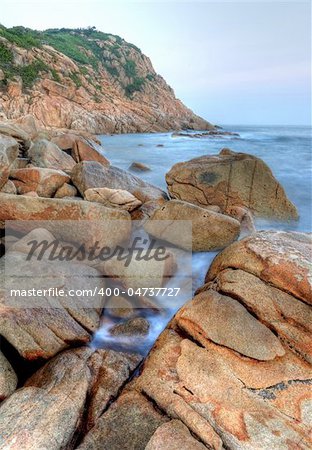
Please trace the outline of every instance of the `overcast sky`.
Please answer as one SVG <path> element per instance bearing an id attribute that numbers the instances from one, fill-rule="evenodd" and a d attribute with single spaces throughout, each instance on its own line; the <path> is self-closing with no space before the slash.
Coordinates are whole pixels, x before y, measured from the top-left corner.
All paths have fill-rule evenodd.
<path id="1" fill-rule="evenodd" d="M 1 0 L 0 22 L 6 26 L 22 25 L 36 29 L 95 26 L 102 31 L 117 34 L 141 48 L 144 53 L 150 57 L 155 68 L 175 90 L 177 96 L 196 112 L 212 122 L 222 124 L 310 124 L 311 114 L 311 2 L 243 1 L 214 2 L 204 1 L 180 2 L 169 1 L 148 2 L 85 0 L 35 0 L 31 1 Z"/>

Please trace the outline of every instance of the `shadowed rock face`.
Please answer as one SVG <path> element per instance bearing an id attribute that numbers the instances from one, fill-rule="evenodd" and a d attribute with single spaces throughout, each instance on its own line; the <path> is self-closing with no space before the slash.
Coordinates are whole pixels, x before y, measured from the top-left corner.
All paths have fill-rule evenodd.
<path id="1" fill-rule="evenodd" d="M 6 50 L 9 60 L 6 65 L 0 65 L 5 83 L 0 87 L 0 100 L 3 113 L 10 119 L 17 118 L 26 114 L 33 114 L 43 126 L 87 130 L 94 134 L 137 132 L 157 132 L 184 129 L 214 130 L 214 126 L 195 114 L 176 98 L 174 93 L 162 77 L 155 72 L 151 62 L 138 48 L 117 36 L 98 32 L 91 33 L 87 30 L 65 30 L 40 32 L 24 31 L 33 34 L 33 47 L 26 48 L 16 45 L 16 40 L 10 38 L 10 30 L 6 30 L 6 38 L 1 36 L 1 43 Z M 32 69 L 38 75 L 32 80 L 20 76 L 21 68 L 25 71 Z M 17 75 L 12 79 L 12 73 Z"/>
<path id="2" fill-rule="evenodd" d="M 200 206 L 217 205 L 226 213 L 234 207 L 246 207 L 256 216 L 286 220 L 299 218 L 296 208 L 287 197 L 283 188 L 275 178 L 270 169 L 261 159 L 244 153 L 236 153 L 228 149 L 223 149 L 219 155 L 204 156 L 180 163 L 175 164 L 167 174 L 166 179 L 170 196 L 174 198 L 190 202 Z"/>

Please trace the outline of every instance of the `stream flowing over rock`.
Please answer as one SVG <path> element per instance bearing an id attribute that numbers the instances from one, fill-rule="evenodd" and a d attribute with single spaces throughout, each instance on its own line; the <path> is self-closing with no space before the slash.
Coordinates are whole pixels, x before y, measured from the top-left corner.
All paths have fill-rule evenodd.
<path id="1" fill-rule="evenodd" d="M 298 219 L 298 214 L 296 208 L 287 197 L 283 188 L 273 175 L 269 167 L 260 159 L 254 156 L 242 153 L 236 153 L 228 149 L 222 149 L 218 155 L 208 156 L 203 156 L 184 162 L 175 164 L 166 175 L 166 180 L 171 197 L 192 203 L 200 206 L 213 205 L 218 205 L 225 214 L 234 207 L 244 207 L 250 210 L 256 216 L 267 218 L 284 219 Z"/>

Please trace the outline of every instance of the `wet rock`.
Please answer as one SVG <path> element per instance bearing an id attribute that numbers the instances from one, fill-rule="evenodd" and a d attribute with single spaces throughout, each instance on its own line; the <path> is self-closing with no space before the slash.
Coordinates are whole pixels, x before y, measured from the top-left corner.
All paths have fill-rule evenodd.
<path id="1" fill-rule="evenodd" d="M 142 163 L 138 162 L 134 162 L 129 166 L 129 170 L 141 172 L 139 171 L 149 171 L 151 170 L 150 167 Z"/>
<path id="2" fill-rule="evenodd" d="M 9 176 L 10 169 L 14 161 L 17 157 L 19 152 L 19 148 L 18 144 L 16 140 L 10 137 L 0 136 L 0 189 L 5 185 L 8 180 Z"/>
<path id="3" fill-rule="evenodd" d="M 142 336 L 147 335 L 150 327 L 149 322 L 145 319 L 141 317 L 130 319 L 125 322 L 121 323 L 114 326 L 109 330 L 111 335 L 116 336 L 127 336 L 131 337 L 136 336 Z"/>
<path id="4" fill-rule="evenodd" d="M 152 404 L 143 396 L 135 392 L 126 392 L 120 396 L 116 402 L 100 417 L 96 424 L 85 437 L 77 449 L 82 450 L 118 450 L 122 449 L 133 450 L 144 450 L 149 440 L 157 428 L 164 423 L 168 419 L 155 410 Z"/>
<path id="5" fill-rule="evenodd" d="M 172 420 L 162 425 L 157 429 L 145 448 L 145 450 L 162 450 L 166 449 L 175 450 L 206 450 L 207 447 L 194 438 L 191 434 L 188 428 L 179 420 Z"/>
<path id="6" fill-rule="evenodd" d="M 44 226 L 58 238 L 65 241 L 74 242 L 85 244 L 88 248 L 97 242 L 99 246 L 109 246 L 112 248 L 117 244 L 128 239 L 131 231 L 131 219 L 129 214 L 125 211 L 109 208 L 102 205 L 90 202 L 68 199 L 62 199 L 21 196 L 15 196 L 7 194 L 1 194 L 1 201 L 0 220 L 9 220 L 20 221 L 19 223 L 11 224 L 17 229 L 28 230 L 31 224 L 23 224 L 22 221 L 50 221 Z M 72 225 L 64 226 L 58 221 L 89 221 L 87 227 L 82 224 L 76 228 L 74 235 Z M 118 227 L 116 227 L 115 221 L 118 221 Z"/>
<path id="7" fill-rule="evenodd" d="M 142 202 L 129 192 L 121 189 L 97 188 L 88 189 L 84 192 L 84 196 L 86 200 L 100 203 L 106 206 L 116 208 L 123 209 L 130 212 L 142 205 Z"/>
<path id="8" fill-rule="evenodd" d="M 229 208 L 238 206 L 247 208 L 256 216 L 286 220 L 299 218 L 296 208 L 287 197 L 283 188 L 275 178 L 270 169 L 262 160 L 254 156 L 242 153 L 236 153 L 228 149 L 223 149 L 218 155 L 204 156 L 174 165 L 166 175 L 166 179 L 171 197 L 200 205 L 219 205 L 224 212 Z"/>
<path id="9" fill-rule="evenodd" d="M 238 221 L 228 216 L 204 209 L 189 203 L 176 200 L 171 200 L 155 211 L 144 225 L 145 230 L 150 234 L 158 238 L 169 242 L 186 249 L 196 251 L 206 251 L 219 249 L 225 247 L 234 241 L 238 236 L 240 232 L 240 225 Z M 177 233 L 177 223 L 174 221 L 191 221 L 192 225 L 192 238 L 186 233 Z"/>
<path id="10" fill-rule="evenodd" d="M 1 193 L 16 194 L 17 194 L 17 191 L 14 183 L 10 180 L 9 180 L 2 186 L 1 191 Z"/>
<path id="11" fill-rule="evenodd" d="M 18 194 L 24 194 L 28 192 L 37 192 L 38 196 L 43 197 L 52 197 L 58 189 L 65 183 L 70 180 L 70 177 L 65 173 L 59 170 L 42 168 L 27 168 L 23 169 L 11 170 L 10 176 L 17 190 Z"/>
<path id="12" fill-rule="evenodd" d="M 67 183 L 65 183 L 60 187 L 58 188 L 54 196 L 56 198 L 75 197 L 77 196 L 78 192 L 75 186 L 71 185 Z"/>
<path id="13" fill-rule="evenodd" d="M 96 161 L 105 166 L 109 166 L 110 164 L 108 160 L 100 152 L 101 148 L 99 145 L 89 139 L 69 133 L 67 133 L 55 137 L 50 140 L 63 150 L 70 151 L 70 153 L 73 158 L 77 163 L 83 161 Z"/>
<path id="14" fill-rule="evenodd" d="M 11 395 L 15 391 L 17 384 L 17 377 L 11 365 L 0 350 L 0 402 Z"/>
<path id="15" fill-rule="evenodd" d="M 28 151 L 28 156 L 30 159 L 32 164 L 39 167 L 54 169 L 67 171 L 71 171 L 74 167 L 76 163 L 72 157 L 63 151 L 55 144 L 44 139 L 35 142 Z"/>

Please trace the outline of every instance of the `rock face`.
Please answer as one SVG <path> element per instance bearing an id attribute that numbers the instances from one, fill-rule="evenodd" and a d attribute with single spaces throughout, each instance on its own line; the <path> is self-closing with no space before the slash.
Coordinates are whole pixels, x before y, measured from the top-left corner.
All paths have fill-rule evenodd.
<path id="1" fill-rule="evenodd" d="M 129 192 L 121 189 L 99 188 L 90 188 L 92 189 L 87 189 L 84 193 L 85 200 L 97 202 L 109 207 L 117 208 L 125 210 L 130 212 L 142 205 L 142 202 Z"/>
<path id="2" fill-rule="evenodd" d="M 23 221 L 49 221 L 49 225 L 46 225 L 52 233 L 56 233 L 57 238 L 70 242 L 75 241 L 81 244 L 83 243 L 89 246 L 98 241 L 101 246 L 108 245 L 112 247 L 118 243 L 128 239 L 131 229 L 131 222 L 130 215 L 125 211 L 109 208 L 99 204 L 84 201 L 68 199 L 55 199 L 35 197 L 17 196 L 6 194 L 1 194 L 1 200 L 0 221 L 10 220 Z M 60 227 L 59 221 L 89 221 L 89 228 L 77 226 L 74 234 L 71 226 Z M 24 229 L 22 223 L 15 225 Z M 118 227 L 115 226 L 114 221 L 118 221 Z"/>
<path id="3" fill-rule="evenodd" d="M 60 150 L 58 146 L 49 141 L 45 140 L 39 140 L 34 143 L 29 150 L 28 154 L 32 164 L 38 167 L 71 171 L 76 164 L 74 160 L 71 156 Z"/>
<path id="4" fill-rule="evenodd" d="M 144 450 L 150 438 L 158 427 L 164 423 L 167 419 L 161 415 L 145 397 L 138 393 L 134 392 L 130 392 L 122 394 L 115 403 L 100 418 L 96 424 L 86 436 L 78 448 L 80 450 L 118 450 L 122 449 L 133 450 Z"/>
<path id="5" fill-rule="evenodd" d="M 147 183 L 126 171 L 113 166 L 107 168 L 96 162 L 84 162 L 77 164 L 72 172 L 72 178 L 73 182 L 83 196 L 87 189 L 96 188 L 122 189 L 128 191 L 143 203 L 153 200 L 159 200 L 166 199 L 166 194 L 161 189 Z"/>
<path id="6" fill-rule="evenodd" d="M 0 189 L 7 183 L 9 176 L 10 168 L 14 161 L 18 157 L 19 149 L 18 144 L 16 140 L 10 137 L 0 136 Z"/>
<path id="7" fill-rule="evenodd" d="M 116 396 L 122 384 L 126 381 L 141 359 L 140 355 L 117 353 L 112 351 L 100 350 L 95 352 L 89 348 L 83 347 L 78 349 L 64 352 L 58 355 L 35 373 L 26 383 L 24 387 L 15 392 L 0 408 L 1 417 L 0 422 L 0 449 L 6 449 L 23 448 L 24 450 L 43 449 L 58 450 L 62 448 L 74 448 L 78 433 L 84 428 L 88 430 L 92 425 L 94 420 L 103 412 L 110 400 Z M 86 406 L 89 412 L 84 416 Z"/>
<path id="8" fill-rule="evenodd" d="M 145 395 L 172 419 L 179 419 L 201 443 L 214 449 L 228 448 L 235 449 L 310 448 L 309 431 L 310 427 L 312 342 L 311 337 L 311 289 L 306 289 L 311 270 L 306 259 L 312 248 L 310 236 L 304 234 L 275 232 L 260 232 L 230 246 L 216 257 L 207 276 L 207 283 L 199 289 L 197 295 L 181 309 L 165 331 L 161 335 L 145 363 L 142 373 L 135 381 L 132 388 Z M 172 430 L 172 423 L 159 427 L 146 448 L 166 448 L 165 443 L 170 441 L 172 433 L 188 433 L 179 426 L 177 431 Z M 291 269 L 292 279 L 287 279 Z"/>
<path id="9" fill-rule="evenodd" d="M 256 216 L 286 220 L 298 218 L 296 207 L 289 201 L 283 188 L 275 178 L 267 165 L 260 159 L 248 154 L 234 152 L 228 149 L 223 149 L 219 155 L 199 157 L 186 162 L 175 164 L 167 174 L 166 179 L 171 197 L 182 200 L 202 206 L 209 205 L 219 205 L 224 213 L 233 207 L 246 207 Z"/>
<path id="10" fill-rule="evenodd" d="M 18 194 L 24 194 L 28 192 L 37 192 L 38 196 L 45 197 L 52 197 L 59 188 L 65 183 L 70 180 L 70 177 L 65 173 L 60 170 L 40 168 L 29 168 L 13 170 L 10 172 L 10 176 L 14 183 Z"/>
<path id="11" fill-rule="evenodd" d="M 1 285 L 0 296 L 2 305 L 0 315 L 0 333 L 17 351 L 24 359 L 35 360 L 39 358 L 47 359 L 53 356 L 70 345 L 84 344 L 90 341 L 91 335 L 99 327 L 101 308 L 104 302 L 104 297 L 98 295 L 91 300 L 86 297 L 76 295 L 76 289 L 105 288 L 105 282 L 97 270 L 79 263 L 59 261 L 55 264 L 45 260 L 36 260 L 27 261 L 25 254 L 10 250 L 0 261 L 0 275 Z M 19 296 L 10 290 L 21 289 L 27 291 L 33 289 L 57 289 L 62 287 L 67 291 L 73 289 L 73 295 L 69 297 L 65 296 L 55 295 L 50 300 L 49 293 L 38 297 L 34 296 Z"/>
<path id="12" fill-rule="evenodd" d="M 55 137 L 50 140 L 63 150 L 69 151 L 71 156 L 77 163 L 83 161 L 96 161 L 100 163 L 104 166 L 109 166 L 110 164 L 108 160 L 101 153 L 98 145 L 98 149 L 95 143 L 90 140 L 74 134 L 67 133 Z"/>
<path id="13" fill-rule="evenodd" d="M 29 114 L 35 115 L 40 125 L 48 127 L 67 128 L 74 130 L 83 129 L 95 134 L 133 132 L 157 132 L 181 129 L 215 129 L 212 125 L 196 115 L 179 101 L 161 76 L 155 73 L 150 60 L 138 48 L 119 37 L 93 30 L 48 30 L 44 32 L 38 32 L 27 29 L 6 29 L 2 26 L 1 44 L 7 56 L 7 61 L 0 62 L 4 82 L 0 90 L 0 100 L 3 113 L 11 120 Z M 31 40 L 32 46 L 26 49 L 17 45 L 18 40 Z M 12 73 L 20 76 L 15 82 L 12 78 Z M 29 73 L 37 75 L 32 77 L 25 76 Z"/>
<path id="14" fill-rule="evenodd" d="M 159 427 L 154 434 L 150 440 L 144 450 L 161 450 L 165 449 L 176 450 L 206 450 L 207 447 L 194 438 L 191 434 L 187 427 L 179 420 L 172 420 L 164 424 Z"/>
<path id="15" fill-rule="evenodd" d="M 224 248 L 235 240 L 238 236 L 240 232 L 240 224 L 237 220 L 225 215 L 216 213 L 189 203 L 176 200 L 172 200 L 167 202 L 153 213 L 148 221 L 144 225 L 145 230 L 152 235 L 158 238 L 169 242 L 188 250 L 199 251 L 209 251 Z M 192 239 L 190 243 L 189 236 L 177 232 L 176 220 L 187 221 L 191 221 L 192 227 Z"/>

